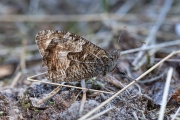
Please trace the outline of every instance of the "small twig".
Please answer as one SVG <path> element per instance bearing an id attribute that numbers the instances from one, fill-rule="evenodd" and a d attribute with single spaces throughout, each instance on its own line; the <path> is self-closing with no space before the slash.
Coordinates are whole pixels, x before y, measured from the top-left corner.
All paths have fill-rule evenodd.
<path id="1" fill-rule="evenodd" d="M 174 115 L 172 119 L 173 120 L 175 120 L 176 117 L 180 111 L 180 106 Z"/>
<path id="2" fill-rule="evenodd" d="M 13 80 L 10 86 L 10 88 L 14 88 L 14 87 L 17 83 L 22 74 L 21 72 L 18 72 L 14 79 Z"/>
<path id="3" fill-rule="evenodd" d="M 164 118 L 165 106 L 166 108 L 168 94 L 169 92 L 169 88 L 172 77 L 173 72 L 173 68 L 171 67 L 168 72 L 167 77 L 165 84 L 163 96 L 162 100 L 162 104 L 160 109 L 160 113 L 158 119 L 159 120 L 163 120 Z"/>
<path id="4" fill-rule="evenodd" d="M 137 111 L 141 112 L 143 118 L 143 120 L 146 120 L 147 118 L 145 117 L 145 115 L 144 115 L 144 110 L 141 110 L 136 107 L 134 105 L 132 105 L 132 103 L 128 103 L 128 104 L 130 104 L 130 107 L 134 108 L 135 110 L 137 110 Z M 127 104 L 127 103 L 126 103 Z"/>
<path id="5" fill-rule="evenodd" d="M 132 113 L 135 119 L 135 120 L 139 120 L 135 111 Z"/>
<path id="6" fill-rule="evenodd" d="M 108 79 L 106 79 L 108 83 L 109 82 L 111 84 L 115 85 L 117 87 L 122 88 L 120 89 L 124 88 L 123 84 L 117 80 L 112 76 L 108 74 L 107 73 L 106 78 L 110 78 L 110 80 Z M 128 90 L 126 90 L 127 94 L 130 94 Z"/>
<path id="7" fill-rule="evenodd" d="M 41 73 L 37 75 L 32 76 L 27 78 L 27 80 L 35 82 L 40 82 L 46 84 L 50 84 L 60 86 L 58 85 L 72 88 L 80 89 L 84 90 L 97 92 L 111 94 L 115 94 L 112 92 L 110 92 L 98 90 L 83 88 L 74 86 L 61 84 L 49 82 L 42 81 L 33 79 L 32 78 L 42 75 L 43 75 L 47 72 L 43 73 Z"/>
<path id="8" fill-rule="evenodd" d="M 38 104 L 42 104 L 45 100 L 46 101 L 56 94 L 58 91 L 59 93 L 59 89 L 60 90 L 62 86 L 59 86 L 56 88 L 44 98 L 40 100 L 39 100 Z"/>
<path id="9" fill-rule="evenodd" d="M 123 50 L 120 54 L 122 55 L 131 53 L 140 51 L 144 51 L 152 49 L 159 48 L 167 47 L 180 44 L 180 39 L 176 40 L 174 40 L 169 42 L 165 42 L 160 44 L 153 45 L 144 47 L 132 49 L 124 51 Z"/>
<path id="10" fill-rule="evenodd" d="M 163 7 L 162 8 L 160 13 L 158 17 L 156 22 L 152 28 L 149 35 L 147 37 L 145 41 L 147 43 L 143 45 L 142 48 L 146 47 L 155 40 L 154 39 L 157 32 L 164 20 L 167 14 L 167 13 L 171 7 L 171 6 L 173 2 L 173 0 L 166 0 Z M 140 60 L 144 53 L 145 52 L 140 51 L 142 52 L 139 52 L 139 53 L 135 59 L 132 63 L 134 66 L 137 65 L 137 64 Z"/>
<path id="11" fill-rule="evenodd" d="M 164 75 L 164 73 L 163 73 L 158 76 L 154 77 L 150 79 L 138 81 L 138 83 L 142 83 L 143 84 L 153 82 L 163 77 Z"/>
<path id="12" fill-rule="evenodd" d="M 108 112 L 113 109 L 115 109 L 115 107 L 110 107 L 112 108 L 109 108 L 91 117 L 85 120 L 95 120 L 93 119 L 97 118 L 102 115 Z"/>
<path id="13" fill-rule="evenodd" d="M 148 57 L 146 56 L 142 56 L 142 59 L 138 62 L 134 68 L 134 70 L 138 70 L 140 67 L 144 65 L 144 62 L 145 64 L 148 60 Z M 160 49 L 158 48 L 156 49 L 152 49 L 148 52 L 148 56 L 152 59 L 150 59 L 150 63 L 151 65 L 154 58 L 155 53 Z"/>
<path id="14" fill-rule="evenodd" d="M 15 77 L 14 76 L 20 71 L 21 68 L 19 63 L 16 67 L 12 77 L 11 78 L 11 79 Z"/>
<path id="15" fill-rule="evenodd" d="M 23 46 L 21 50 L 21 56 L 20 63 L 21 69 L 22 71 L 26 69 L 26 64 L 25 60 L 26 52 L 26 47 L 27 41 L 26 40 L 22 40 L 22 46 Z"/>
<path id="16" fill-rule="evenodd" d="M 111 84 L 112 84 L 117 87 L 119 88 L 123 88 L 124 87 L 122 83 L 117 80 L 112 76 L 108 74 L 105 76 L 105 80 Z"/>
<path id="17" fill-rule="evenodd" d="M 122 89 L 108 99 L 95 108 L 85 115 L 80 118 L 79 120 L 85 120 L 87 118 L 102 107 L 108 103 L 121 93 L 128 88 L 138 81 L 146 75 L 157 67 L 165 61 L 171 57 L 176 54 L 179 54 L 180 52 L 180 50 L 178 51 L 173 52 L 167 56 L 163 59 L 148 70 L 136 79 Z"/>
<path id="18" fill-rule="evenodd" d="M 83 94 L 80 106 L 79 112 L 79 116 L 81 116 L 82 112 L 83 111 L 86 100 L 86 90 L 83 90 Z M 86 88 L 85 81 L 86 80 L 81 80 L 81 84 L 82 88 Z"/>

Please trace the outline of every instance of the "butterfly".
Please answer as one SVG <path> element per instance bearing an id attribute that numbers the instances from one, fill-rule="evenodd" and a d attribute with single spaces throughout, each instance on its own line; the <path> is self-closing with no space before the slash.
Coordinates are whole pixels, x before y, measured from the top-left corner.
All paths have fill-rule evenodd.
<path id="1" fill-rule="evenodd" d="M 36 43 L 40 53 L 42 57 L 42 60 L 43 66 L 46 66 L 48 71 L 47 71 L 46 75 L 47 79 L 51 80 L 53 82 L 73 82 L 78 81 L 84 79 L 88 79 L 96 76 L 100 74 L 104 76 L 109 72 L 113 71 L 117 64 L 118 60 L 120 56 L 119 50 L 115 50 L 112 54 L 108 54 L 105 50 L 99 47 L 87 40 L 82 37 L 72 33 L 63 31 L 43 30 L 36 35 Z"/>

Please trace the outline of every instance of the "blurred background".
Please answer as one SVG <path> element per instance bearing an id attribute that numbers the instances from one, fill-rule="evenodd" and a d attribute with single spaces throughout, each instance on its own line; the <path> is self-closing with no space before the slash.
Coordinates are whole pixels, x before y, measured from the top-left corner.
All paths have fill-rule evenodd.
<path id="1" fill-rule="evenodd" d="M 145 39 L 150 33 L 152 27 L 156 22 L 162 10 L 162 8 L 165 4 L 166 0 L 95 0 L 65 0 L 45 0 L 47 1 L 39 0 L 20 0 L 16 1 L 10 0 L 0 0 L 0 61 L 2 65 L 2 63 L 19 61 L 20 56 L 19 52 L 21 51 L 22 41 L 26 41 L 26 52 L 31 54 L 26 54 L 26 59 L 32 59 L 36 57 L 34 53 L 38 50 L 35 44 L 35 35 L 41 30 L 49 29 L 52 30 L 59 30 L 72 32 L 84 37 L 88 40 L 105 49 L 112 48 L 114 43 L 117 49 L 121 48 L 121 50 L 131 49 L 142 45 L 142 42 L 146 42 Z M 179 29 L 179 19 L 180 4 L 178 0 L 173 1 L 169 0 L 169 8 L 158 30 L 155 37 L 157 38 L 156 43 L 171 40 L 175 40 L 180 36 Z M 118 40 L 121 33 L 122 35 L 118 44 Z M 112 42 L 113 40 L 113 44 L 109 44 Z"/>
<path id="2" fill-rule="evenodd" d="M 6 97 L 13 100 L 15 104 L 18 100 L 16 96 L 31 85 L 31 82 L 26 80 L 27 77 L 46 71 L 46 68 L 41 67 L 41 57 L 35 43 L 35 37 L 38 32 L 42 30 L 53 30 L 68 31 L 81 36 L 104 49 L 111 54 L 113 50 L 117 49 L 122 51 L 122 55 L 118 64 L 119 71 L 115 71 L 116 75 L 122 73 L 121 69 L 127 73 L 127 75 L 134 79 L 136 78 L 173 51 L 179 50 L 180 46 L 180 0 L 45 0 L 1 0 L 0 3 L 0 91 L 11 87 L 10 91 L 4 91 L 3 95 L 12 94 Z M 173 78 L 171 88 L 171 92 L 180 87 L 179 82 L 180 74 L 179 55 L 176 55 L 169 60 L 138 83 L 140 86 L 143 94 L 150 96 L 154 100 L 152 104 L 160 104 L 160 103 L 163 89 L 157 89 L 162 88 L 165 82 L 167 70 L 172 66 L 174 69 Z M 49 92 L 55 88 L 41 86 L 38 90 L 38 95 Z M 143 53 L 140 53 L 141 49 L 135 51 L 134 48 L 147 48 L 154 45 L 154 48 L 148 50 Z M 121 76 L 115 77 L 118 81 L 123 80 L 124 86 L 130 82 Z M 9 116 L 8 109 L 6 112 L 0 104 L 0 116 L 5 113 L 5 115 Z M 119 90 L 109 85 L 107 81 L 105 83 L 100 80 L 107 88 L 111 88 L 116 92 Z M 126 111 L 128 115 L 127 116 L 118 112 L 114 112 L 115 114 L 124 116 L 124 118 L 127 118 L 130 113 L 129 120 L 131 115 L 132 111 Z M 176 107 L 170 106 L 172 114 L 177 108 L 177 103 Z M 145 114 L 146 118 L 153 118 L 150 113 Z M 32 90 L 29 90 L 29 96 L 35 96 L 35 92 L 31 94 Z M 152 108 L 151 104 L 147 103 L 145 108 Z M 157 108 L 152 115 L 154 115 L 158 112 Z M 135 99 L 134 96 L 135 105 L 139 98 Z M 136 111 L 141 117 L 141 112 Z M 130 52 L 126 52 L 131 49 L 134 50 Z M 102 101 L 99 96 L 97 100 Z M 7 106 L 11 106 L 10 101 Z M 126 108 L 119 104 L 121 108 Z M 160 99 L 156 96 L 161 95 Z M 111 117 L 115 117 L 113 113 Z M 45 91 L 40 91 L 41 88 Z"/>
<path id="3" fill-rule="evenodd" d="M 146 46 L 178 39 L 180 36 L 180 19 L 179 15 L 180 7 L 180 2 L 177 0 L 109 0 L 59 0 L 48 1 L 38 0 L 20 0 L 18 1 L 6 0 L 0 2 L 0 75 L 0 79 L 12 78 L 16 71 L 23 69 L 27 70 L 27 72 L 37 71 L 36 65 L 41 66 L 41 57 L 35 43 L 35 35 L 41 30 L 53 30 L 68 31 L 79 35 L 101 47 L 110 53 L 115 49 L 119 49 L 122 51 L 140 47 L 144 45 Z M 159 53 L 153 52 L 150 58 L 158 57 L 162 58 L 177 48 L 177 47 L 170 49 L 155 50 Z M 132 65 L 136 66 L 138 59 L 134 64 L 132 60 L 137 56 L 135 53 L 126 55 L 126 57 Z M 140 65 L 137 69 L 146 63 L 151 66 L 150 62 L 147 61 Z M 34 70 L 29 70 L 31 68 Z"/>
<path id="4" fill-rule="evenodd" d="M 55 0 L 51 1 L 35 0 L 20 0 L 16 1 L 8 0 L 1 0 L 0 4 L 0 69 L 2 76 L 0 73 L 0 79 L 10 75 L 11 76 L 14 70 L 20 62 L 22 49 L 24 43 L 26 53 L 25 58 L 27 64 L 30 62 L 41 59 L 39 53 L 35 44 L 35 35 L 41 30 L 47 30 L 45 29 L 68 31 L 82 36 L 88 40 L 105 49 L 109 52 L 114 48 L 124 50 L 131 49 L 142 46 L 144 43 L 149 45 L 145 40 L 149 34 L 151 34 L 151 30 L 156 23 L 159 16 L 163 18 L 161 21 L 157 31 L 153 38 L 156 37 L 156 41 L 149 44 L 151 44 L 163 42 L 178 39 L 180 35 L 179 29 L 180 29 L 179 19 L 180 3 L 178 0 L 170 1 L 166 5 L 164 0 L 72 0 Z M 3 73 L 4 69 L 11 69 L 6 71 L 8 73 Z M 163 9 L 165 15 L 160 16 Z M 122 34 L 120 38 L 118 37 Z"/>

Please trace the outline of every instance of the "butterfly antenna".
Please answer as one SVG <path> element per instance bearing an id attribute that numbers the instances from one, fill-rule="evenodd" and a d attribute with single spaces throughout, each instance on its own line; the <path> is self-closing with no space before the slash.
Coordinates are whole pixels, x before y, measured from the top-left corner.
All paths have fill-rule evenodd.
<path id="1" fill-rule="evenodd" d="M 121 32 L 118 39 L 118 44 L 120 44 L 120 39 L 122 34 L 122 30 Z"/>
<path id="2" fill-rule="evenodd" d="M 121 36 L 124 31 L 124 29 L 127 27 L 125 26 L 122 30 L 119 36 L 118 40 L 118 44 L 120 44 L 120 40 Z M 117 50 L 120 51 L 120 49 Z"/>
<path id="3" fill-rule="evenodd" d="M 118 40 L 118 44 L 120 44 L 120 39 L 123 32 L 126 27 L 126 25 L 122 30 L 119 36 Z"/>

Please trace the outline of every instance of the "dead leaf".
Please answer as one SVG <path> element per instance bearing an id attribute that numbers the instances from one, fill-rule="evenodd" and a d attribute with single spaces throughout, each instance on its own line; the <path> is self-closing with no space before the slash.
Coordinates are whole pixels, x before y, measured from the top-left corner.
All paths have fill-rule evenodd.
<path id="1" fill-rule="evenodd" d="M 157 82 L 153 85 L 152 89 L 153 93 L 152 98 L 155 104 L 158 105 L 162 105 L 162 101 L 163 95 L 165 84 L 164 82 Z M 172 96 L 172 90 L 173 90 L 171 86 L 170 86 L 168 94 L 168 99 L 169 101 L 171 94 Z"/>
<path id="2" fill-rule="evenodd" d="M 180 104 L 180 88 L 179 88 L 175 91 L 177 92 L 174 92 L 169 101 L 170 102 L 173 100 L 175 100 L 179 103 L 177 104 Z"/>

